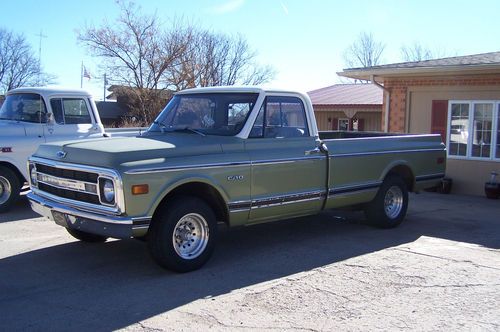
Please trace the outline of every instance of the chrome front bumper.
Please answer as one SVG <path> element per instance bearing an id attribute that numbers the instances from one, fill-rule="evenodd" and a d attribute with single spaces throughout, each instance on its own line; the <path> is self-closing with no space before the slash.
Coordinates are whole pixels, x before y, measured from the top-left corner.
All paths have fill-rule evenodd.
<path id="1" fill-rule="evenodd" d="M 116 238 L 123 238 L 140 237 L 146 235 L 152 217 L 145 217 L 133 218 L 120 216 L 104 215 L 79 210 L 56 202 L 45 198 L 31 192 L 27 194 L 32 210 L 63 227 L 74 229 L 93 234 Z"/>

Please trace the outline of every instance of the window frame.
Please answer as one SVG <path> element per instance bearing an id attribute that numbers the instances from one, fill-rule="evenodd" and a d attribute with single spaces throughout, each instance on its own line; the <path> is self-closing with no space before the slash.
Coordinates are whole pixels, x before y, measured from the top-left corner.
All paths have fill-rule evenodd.
<path id="1" fill-rule="evenodd" d="M 92 103 L 89 98 L 87 98 L 80 96 L 65 95 L 61 96 L 57 95 L 53 95 L 55 96 L 51 96 L 48 102 L 50 106 L 53 117 L 54 124 L 63 126 L 70 125 L 93 125 L 97 123 L 97 120 L 94 112 L 98 111 L 92 107 Z M 66 117 L 64 105 L 63 101 L 67 99 L 78 99 L 83 100 L 87 108 L 87 112 L 89 113 L 90 123 L 84 123 L 68 124 L 66 121 Z M 64 122 L 60 123 L 56 122 L 55 117 L 53 113 L 52 102 L 51 101 L 57 99 L 61 101 L 62 114 Z"/>
<path id="2" fill-rule="evenodd" d="M 267 94 L 264 99 L 258 110 L 254 107 L 257 114 L 250 128 L 250 132 L 247 138 L 250 139 L 282 139 L 285 137 L 266 137 L 267 120 L 267 111 L 268 103 L 269 99 L 275 99 L 285 98 L 296 99 L 298 103 L 300 103 L 303 114 L 304 128 L 307 132 L 304 136 L 296 137 L 286 137 L 286 139 L 307 137 L 311 137 L 311 130 L 308 111 L 306 104 L 302 98 L 296 95 L 276 94 Z M 251 131 L 256 125 L 261 109 L 263 113 L 262 134 L 258 136 L 251 136 Z M 281 104 L 284 102 L 280 101 L 279 103 Z M 280 108 L 280 114 L 282 112 Z"/>
<path id="3" fill-rule="evenodd" d="M 496 159 L 497 149 L 497 144 L 500 144 L 497 140 L 497 134 L 500 129 L 499 124 L 500 108 L 500 100 L 449 100 L 448 105 L 446 142 L 447 154 L 447 158 L 461 160 L 484 161 L 491 161 L 500 162 L 500 157 Z M 491 138 L 490 157 L 478 157 L 472 156 L 472 149 L 474 133 L 474 106 L 477 104 L 493 104 L 492 117 Z M 452 121 L 452 104 L 467 104 L 469 107 L 468 134 L 466 152 L 465 156 L 454 155 L 450 155 L 451 119 Z"/>
<path id="4" fill-rule="evenodd" d="M 347 121 L 347 129 L 344 131 L 351 131 L 350 124 L 350 119 L 348 118 L 338 118 L 337 121 L 337 127 L 339 131 L 340 131 L 344 130 L 339 128 L 341 128 L 341 121 Z"/>

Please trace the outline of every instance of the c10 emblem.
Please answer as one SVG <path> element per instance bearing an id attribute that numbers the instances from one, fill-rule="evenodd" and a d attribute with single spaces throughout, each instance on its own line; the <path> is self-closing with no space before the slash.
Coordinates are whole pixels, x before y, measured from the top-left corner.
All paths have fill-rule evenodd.
<path id="1" fill-rule="evenodd" d="M 229 181 L 240 181 L 244 180 L 244 176 L 242 175 L 230 175 L 232 176 L 228 176 L 227 179 Z"/>

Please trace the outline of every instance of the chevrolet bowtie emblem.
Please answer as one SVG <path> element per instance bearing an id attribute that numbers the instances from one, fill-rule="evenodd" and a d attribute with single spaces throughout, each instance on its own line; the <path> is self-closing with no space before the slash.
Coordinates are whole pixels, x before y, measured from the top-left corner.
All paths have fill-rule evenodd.
<path id="1" fill-rule="evenodd" d="M 58 151 L 56 154 L 57 157 L 61 159 L 65 157 L 67 153 L 63 151 Z"/>

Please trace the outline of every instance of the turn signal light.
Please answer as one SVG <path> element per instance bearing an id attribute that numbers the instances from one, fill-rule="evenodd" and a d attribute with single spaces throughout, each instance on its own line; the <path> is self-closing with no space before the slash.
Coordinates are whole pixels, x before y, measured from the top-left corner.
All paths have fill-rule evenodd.
<path id="1" fill-rule="evenodd" d="M 148 184 L 141 184 L 139 185 L 133 185 L 132 188 L 132 194 L 135 195 L 147 194 L 149 192 L 149 188 Z"/>
<path id="2" fill-rule="evenodd" d="M 444 164 L 445 160 L 446 159 L 442 157 L 438 157 L 440 158 L 437 158 L 437 164 Z"/>

